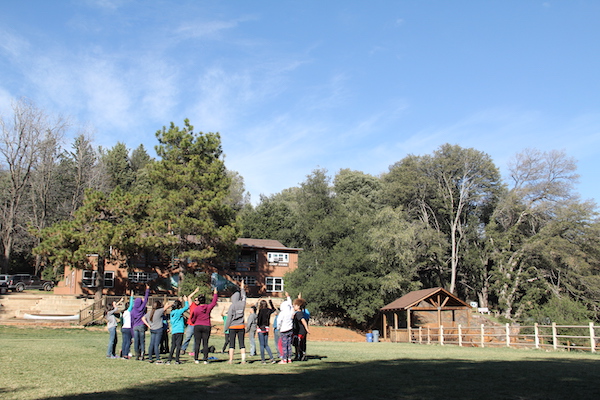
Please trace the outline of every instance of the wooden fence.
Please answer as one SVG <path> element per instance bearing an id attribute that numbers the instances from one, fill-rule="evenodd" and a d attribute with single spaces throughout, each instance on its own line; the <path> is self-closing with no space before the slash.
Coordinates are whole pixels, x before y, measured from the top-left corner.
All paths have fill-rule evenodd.
<path id="1" fill-rule="evenodd" d="M 408 342 L 422 344 L 432 344 L 480 347 L 523 347 L 558 350 L 558 349 L 577 350 L 596 352 L 599 341 L 600 326 L 596 326 L 591 322 L 586 326 L 571 326 L 551 324 L 547 325 L 519 326 L 507 324 L 503 326 L 491 326 L 482 324 L 478 326 L 465 326 L 459 325 L 452 327 L 423 327 L 407 329 L 390 329 L 389 336 L 392 342 Z"/>
<path id="2" fill-rule="evenodd" d="M 96 301 L 89 306 L 79 311 L 79 325 L 85 326 L 104 322 L 104 312 L 106 305 L 114 302 L 118 302 L 121 298 L 128 302 L 130 297 L 124 296 L 103 296 L 100 300 Z M 169 297 L 165 295 L 155 295 L 149 297 L 148 305 L 152 304 L 152 300 L 161 300 L 164 305 L 169 300 L 174 300 L 178 298 L 173 296 Z"/>

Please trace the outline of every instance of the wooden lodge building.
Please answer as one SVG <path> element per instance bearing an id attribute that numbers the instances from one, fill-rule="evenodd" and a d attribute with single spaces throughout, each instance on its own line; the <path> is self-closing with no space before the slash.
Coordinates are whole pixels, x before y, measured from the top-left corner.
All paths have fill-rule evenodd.
<path id="1" fill-rule="evenodd" d="M 300 248 L 289 248 L 276 240 L 241 238 L 236 241 L 238 250 L 236 259 L 219 265 L 198 265 L 194 263 L 187 263 L 188 270 L 211 274 L 215 273 L 245 282 L 249 297 L 267 296 L 280 297 L 284 291 L 284 275 L 297 268 Z M 143 286 L 150 281 L 154 292 L 161 292 L 167 294 L 175 294 L 179 278 L 179 265 L 186 260 L 163 259 L 154 256 L 150 256 L 131 261 L 129 267 L 124 264 L 114 264 L 106 261 L 104 267 L 104 295 L 123 295 L 131 286 Z M 65 267 L 63 279 L 55 286 L 54 292 L 58 294 L 81 295 L 94 295 L 96 286 L 98 255 L 91 255 L 88 269 L 82 269 Z"/>

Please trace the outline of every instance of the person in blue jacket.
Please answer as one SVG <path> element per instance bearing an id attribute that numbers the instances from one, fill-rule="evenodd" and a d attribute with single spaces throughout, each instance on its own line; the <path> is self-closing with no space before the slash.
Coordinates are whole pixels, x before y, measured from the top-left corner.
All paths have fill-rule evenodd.
<path id="1" fill-rule="evenodd" d="M 180 364 L 180 356 L 185 328 L 184 313 L 189 309 L 189 305 L 191 304 L 193 296 L 198 292 L 199 288 L 195 288 L 197 289 L 187 297 L 182 297 L 178 300 L 175 301 L 172 307 L 169 320 L 170 319 L 172 338 L 171 348 L 167 364 L 170 364 L 175 352 L 175 364 Z"/>

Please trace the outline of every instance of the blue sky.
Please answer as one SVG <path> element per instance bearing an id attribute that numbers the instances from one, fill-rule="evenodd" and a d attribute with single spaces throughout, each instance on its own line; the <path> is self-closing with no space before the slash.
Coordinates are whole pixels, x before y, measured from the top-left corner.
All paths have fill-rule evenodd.
<path id="1" fill-rule="evenodd" d="M 527 148 L 564 151 L 578 161 L 580 182 L 577 188 L 584 199 L 600 199 L 596 175 L 600 168 L 600 1 L 529 1 L 525 0 L 477 1 L 352 1 L 266 1 L 4 0 L 0 2 L 0 111 L 8 113 L 11 100 L 25 95 L 46 111 L 71 116 L 74 123 L 94 132 L 94 144 L 109 148 L 122 141 L 131 149 L 143 143 L 154 156 L 155 132 L 172 121 L 181 126 L 187 117 L 199 132 L 220 132 L 228 168 L 240 172 L 255 203 L 261 194 L 269 195 L 299 184 L 316 168 L 326 168 L 332 176 L 342 167 L 377 175 L 408 154 L 428 154 L 446 142 L 487 152 L 504 174 L 511 157 Z"/>

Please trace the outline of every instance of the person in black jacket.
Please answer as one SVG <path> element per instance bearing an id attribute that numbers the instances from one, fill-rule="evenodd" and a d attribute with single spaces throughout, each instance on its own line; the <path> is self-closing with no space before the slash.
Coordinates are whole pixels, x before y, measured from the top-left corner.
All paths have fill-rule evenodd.
<path id="1" fill-rule="evenodd" d="M 263 300 L 259 301 L 259 307 L 257 319 L 257 330 L 259 342 L 261 361 L 264 364 L 266 364 L 264 354 L 266 349 L 269 356 L 271 364 L 276 362 L 274 358 L 271 350 L 268 343 L 268 337 L 270 326 L 270 322 L 271 314 L 275 312 L 276 310 L 271 299 L 269 299 L 269 306 L 267 305 L 267 301 Z"/>

